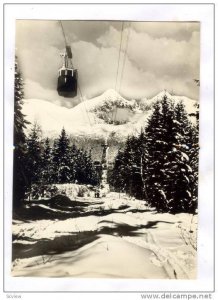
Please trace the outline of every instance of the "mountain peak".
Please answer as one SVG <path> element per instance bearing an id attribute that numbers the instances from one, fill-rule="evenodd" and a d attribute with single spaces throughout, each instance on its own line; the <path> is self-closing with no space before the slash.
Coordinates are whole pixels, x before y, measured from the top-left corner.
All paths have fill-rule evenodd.
<path id="1" fill-rule="evenodd" d="M 166 90 L 162 90 L 164 91 L 159 92 L 157 95 L 150 99 L 151 100 L 162 100 L 162 99 L 164 96 L 171 97 L 173 96 Z"/>
<path id="2" fill-rule="evenodd" d="M 113 89 L 109 89 L 105 91 L 101 96 L 101 97 L 115 99 L 119 98 L 120 99 L 125 99 L 115 90 Z"/>

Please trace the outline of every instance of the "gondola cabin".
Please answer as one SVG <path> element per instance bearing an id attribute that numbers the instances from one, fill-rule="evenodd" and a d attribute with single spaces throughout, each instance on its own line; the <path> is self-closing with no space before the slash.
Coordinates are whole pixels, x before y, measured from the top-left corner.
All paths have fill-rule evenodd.
<path id="1" fill-rule="evenodd" d="M 63 58 L 63 66 L 59 69 L 58 73 L 58 77 L 57 90 L 59 95 L 64 97 L 68 97 L 69 98 L 77 96 L 77 83 L 78 75 L 77 70 L 72 68 L 72 61 L 71 63 L 72 55 L 71 50 L 69 46 L 66 47 L 66 52 L 61 54 Z"/>
<path id="2" fill-rule="evenodd" d="M 59 71 L 58 81 L 58 85 L 57 90 L 59 95 L 65 97 L 73 97 L 77 96 L 77 70 L 65 68 L 61 68 Z"/>

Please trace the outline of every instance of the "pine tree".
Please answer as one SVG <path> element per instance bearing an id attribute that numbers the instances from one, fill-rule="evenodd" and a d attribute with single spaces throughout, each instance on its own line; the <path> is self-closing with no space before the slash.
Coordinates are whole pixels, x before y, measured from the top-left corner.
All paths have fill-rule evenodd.
<path id="1" fill-rule="evenodd" d="M 29 134 L 27 138 L 27 172 L 30 184 L 30 190 L 33 184 L 40 184 L 42 179 L 41 177 L 42 161 L 42 147 L 41 134 L 41 130 L 40 126 L 36 123 L 34 123 Z"/>
<path id="2" fill-rule="evenodd" d="M 146 155 L 144 162 L 144 172 L 143 176 L 145 181 L 145 185 L 149 201 L 151 205 L 157 208 L 157 210 L 164 210 L 167 204 L 166 185 L 165 165 L 168 161 L 166 155 L 169 145 L 168 135 L 167 128 L 169 128 L 166 119 L 170 120 L 170 124 L 171 122 L 170 118 L 171 110 L 168 116 L 168 112 L 171 106 L 167 102 L 166 98 L 163 99 L 164 102 L 156 103 L 154 106 L 154 110 L 152 115 L 148 122 L 145 132 L 145 142 L 146 146 L 144 151 Z"/>
<path id="3" fill-rule="evenodd" d="M 132 195 L 133 183 L 133 156 L 134 154 L 131 143 L 131 139 L 132 138 L 128 137 L 124 150 L 123 163 L 124 186 L 125 192 L 129 194 L 130 196 Z"/>
<path id="4" fill-rule="evenodd" d="M 82 150 L 80 148 L 77 154 L 77 158 L 78 162 L 76 170 L 76 180 L 77 182 L 82 184 L 86 183 L 86 172 L 85 174 L 86 166 L 86 158 L 85 158 Z"/>
<path id="5" fill-rule="evenodd" d="M 190 135 L 191 145 L 189 152 L 190 160 L 190 165 L 192 169 L 193 173 L 193 176 L 191 184 L 192 184 L 192 205 L 191 207 L 193 212 L 197 208 L 198 198 L 198 179 L 199 169 L 198 171 L 199 165 L 199 104 L 196 104 L 196 108 L 197 108 L 196 112 L 194 115 L 196 119 L 196 124 L 192 126 L 192 130 Z"/>
<path id="6" fill-rule="evenodd" d="M 188 116 L 183 103 L 181 102 L 175 106 L 175 114 L 173 122 L 174 142 L 173 146 L 175 146 L 169 154 L 170 163 L 166 169 L 167 174 L 169 179 L 168 184 L 171 188 L 168 197 L 168 206 L 169 210 L 176 213 L 177 212 L 185 211 L 188 212 L 191 210 L 193 193 L 192 192 L 192 185 L 193 171 L 190 165 L 190 160 L 189 149 L 190 149 L 192 128 L 190 121 L 188 120 Z"/>
<path id="7" fill-rule="evenodd" d="M 23 88 L 23 81 L 20 70 L 19 71 L 17 59 L 16 57 L 15 64 L 15 71 L 14 94 L 14 137 L 13 170 L 13 204 L 14 208 L 20 207 L 25 196 L 25 192 L 27 188 L 28 184 L 28 178 L 26 175 L 26 141 L 25 128 L 28 123 L 25 119 L 24 115 L 22 113 L 22 108 L 24 95 Z"/>
<path id="8" fill-rule="evenodd" d="M 133 137 L 128 137 L 124 150 L 123 163 L 124 185 L 125 192 L 132 196 L 140 197 L 142 184 L 141 183 L 141 178 L 139 169 L 140 169 L 141 158 L 140 147 L 140 141 L 137 137 L 131 136 Z"/>
<path id="9" fill-rule="evenodd" d="M 70 146 L 69 139 L 64 128 L 63 128 L 60 135 L 58 140 L 54 142 L 53 153 L 53 160 L 55 176 L 54 180 L 59 183 L 69 183 L 71 179 L 71 171 L 70 166 L 71 162 L 70 151 Z"/>
<path id="10" fill-rule="evenodd" d="M 146 129 L 146 138 L 145 149 L 146 157 L 144 163 L 144 178 L 147 192 L 150 203 L 160 211 L 170 211 L 174 213 L 181 212 L 189 212 L 193 211 L 193 196 L 193 174 L 192 161 L 190 149 L 192 149 L 193 139 L 193 128 L 188 119 L 188 116 L 182 103 L 180 103 L 175 106 L 165 96 L 161 102 L 155 105 L 153 114 L 148 122 L 148 125 Z"/>
<path id="11" fill-rule="evenodd" d="M 122 192 L 124 192 L 125 188 L 125 170 L 124 157 L 124 153 L 120 148 L 118 151 L 117 157 L 116 155 L 114 166 L 113 169 L 111 173 L 110 180 L 110 184 L 114 187 L 115 191 Z"/>
<path id="12" fill-rule="evenodd" d="M 142 144 L 143 138 L 143 134 L 142 132 L 139 136 L 135 137 L 133 136 L 130 141 L 131 143 L 131 151 L 132 155 L 131 164 L 131 177 L 132 175 L 131 182 L 132 185 L 131 190 L 131 196 L 133 196 L 139 199 L 143 199 L 145 197 L 145 193 L 144 189 L 142 172 L 143 170 L 142 161 L 143 163 L 143 148 Z"/>
<path id="13" fill-rule="evenodd" d="M 92 161 L 91 154 L 91 150 L 89 153 L 85 152 L 84 154 L 85 158 L 84 156 L 85 164 L 85 170 L 86 182 L 87 184 L 96 185 L 97 183 L 97 175 Z"/>
<path id="14" fill-rule="evenodd" d="M 74 182 L 76 181 L 76 175 L 78 167 L 79 162 L 78 159 L 78 150 L 75 144 L 73 144 L 73 145 L 70 149 L 70 163 L 71 177 L 71 181 Z"/>
<path id="15" fill-rule="evenodd" d="M 44 142 L 42 152 L 41 169 L 41 177 L 44 184 L 48 184 L 52 183 L 53 178 L 53 174 L 52 157 L 52 153 L 51 149 L 50 142 L 49 138 L 45 138 L 47 139 Z"/>
<path id="16" fill-rule="evenodd" d="M 110 183 L 118 192 L 122 191 L 127 193 L 131 196 L 138 197 L 136 198 L 142 199 L 144 194 L 144 187 L 142 178 L 142 164 L 143 156 L 142 141 L 143 133 L 141 133 L 139 137 L 128 137 L 123 151 L 119 150 L 117 155 L 115 159 L 115 164 L 111 176 Z"/>

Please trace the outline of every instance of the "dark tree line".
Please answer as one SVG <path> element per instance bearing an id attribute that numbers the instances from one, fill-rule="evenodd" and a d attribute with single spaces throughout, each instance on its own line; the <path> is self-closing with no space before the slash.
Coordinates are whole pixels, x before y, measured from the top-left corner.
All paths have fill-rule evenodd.
<path id="1" fill-rule="evenodd" d="M 110 179 L 110 183 L 114 186 L 115 190 L 125 192 L 132 196 L 145 200 L 159 211 L 182 212 L 194 212 L 197 206 L 198 176 L 198 111 L 195 115 L 196 119 L 196 125 L 192 124 L 182 102 L 175 105 L 165 95 L 162 100 L 154 105 L 153 112 L 147 123 L 147 125 L 138 137 L 129 137 L 123 150 L 118 152 Z"/>
<path id="2" fill-rule="evenodd" d="M 28 123 L 22 113 L 22 107 L 24 95 L 23 90 L 23 82 L 21 74 L 18 68 L 17 60 L 16 59 L 15 68 L 14 111 L 14 155 L 13 186 L 13 204 L 14 208 L 21 206 L 22 202 L 26 196 L 31 190 L 34 185 L 37 186 L 47 185 L 55 183 L 75 183 L 96 185 L 98 180 L 97 174 L 91 158 L 91 152 L 84 151 L 73 144 L 71 144 L 67 135 L 63 127 L 59 137 L 52 142 L 47 138 L 42 140 L 41 131 L 37 124 L 33 124 L 29 134 L 25 135 L 25 128 Z"/>
<path id="3" fill-rule="evenodd" d="M 71 144 L 64 128 L 63 128 L 59 137 L 52 143 L 48 138 L 44 139 L 41 138 L 41 132 L 40 127 L 35 123 L 26 139 L 27 148 L 26 159 L 28 177 L 31 184 L 73 183 L 90 184 L 95 185 L 97 182 L 96 172 L 91 157 L 91 153 L 78 148 L 73 144 Z"/>

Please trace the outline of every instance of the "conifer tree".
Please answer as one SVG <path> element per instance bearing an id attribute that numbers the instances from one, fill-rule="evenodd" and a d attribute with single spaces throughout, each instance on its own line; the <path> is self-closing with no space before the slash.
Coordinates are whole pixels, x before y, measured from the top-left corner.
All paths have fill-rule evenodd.
<path id="1" fill-rule="evenodd" d="M 86 176 L 85 172 L 86 166 L 86 160 L 84 156 L 82 148 L 81 150 L 80 148 L 77 154 L 77 158 L 78 162 L 76 170 L 76 179 L 78 183 L 82 183 L 82 184 L 86 183 Z"/>
<path id="2" fill-rule="evenodd" d="M 188 119 L 188 116 L 182 103 L 180 103 L 175 106 L 165 96 L 161 102 L 155 105 L 153 114 L 148 122 L 148 125 L 146 129 L 146 144 L 145 148 L 146 156 L 145 171 L 144 175 L 146 188 L 150 203 L 160 211 L 170 211 L 174 213 L 181 212 L 191 212 L 193 209 L 193 170 L 191 166 L 191 161 L 190 150 L 192 147 L 192 126 Z"/>
<path id="3" fill-rule="evenodd" d="M 71 160 L 70 161 L 71 177 L 70 177 L 72 182 L 75 182 L 76 180 L 76 175 L 79 163 L 78 158 L 78 150 L 75 144 L 74 143 L 70 150 L 70 156 Z"/>
<path id="4" fill-rule="evenodd" d="M 120 148 L 116 157 L 114 165 L 112 172 L 111 171 L 110 183 L 114 188 L 116 191 L 120 192 L 124 192 L 125 190 L 125 176 L 126 178 L 124 159 L 124 153 Z"/>
<path id="5" fill-rule="evenodd" d="M 71 161 L 70 152 L 70 146 L 69 139 L 64 128 L 63 128 L 59 137 L 57 141 L 54 142 L 53 157 L 54 169 L 56 182 L 61 183 L 69 183 L 71 178 L 71 174 L 70 165 Z"/>
<path id="6" fill-rule="evenodd" d="M 85 158 L 85 168 L 86 182 L 87 184 L 96 185 L 97 183 L 97 175 L 93 164 L 91 154 L 91 150 L 89 153 L 85 152 L 84 154 Z"/>
<path id="7" fill-rule="evenodd" d="M 152 115 L 148 122 L 145 132 L 146 145 L 145 149 L 146 155 L 144 163 L 144 177 L 146 189 L 148 196 L 148 200 L 152 206 L 156 207 L 158 211 L 159 210 L 163 210 L 166 206 L 166 188 L 165 183 L 166 179 L 164 167 L 164 164 L 168 162 L 167 159 L 166 154 L 168 146 L 167 143 L 168 143 L 167 128 L 164 127 L 165 119 L 170 117 L 167 114 L 167 108 L 169 108 L 167 103 L 165 100 L 164 106 L 164 110 L 162 110 L 162 103 L 156 103 L 154 106 L 154 110 Z"/>
<path id="8" fill-rule="evenodd" d="M 199 165 L 199 104 L 196 104 L 196 109 L 197 107 L 196 114 L 195 112 L 194 116 L 196 119 L 196 124 L 192 126 L 192 130 L 190 133 L 191 146 L 189 151 L 190 161 L 190 165 L 192 169 L 193 173 L 193 177 L 191 182 L 192 186 L 192 209 L 194 212 L 197 207 L 198 197 L 198 179 L 199 169 L 198 171 Z"/>
<path id="9" fill-rule="evenodd" d="M 143 197 L 144 192 L 143 192 L 142 169 L 142 159 L 143 154 L 142 147 L 142 139 L 143 133 L 138 137 L 128 137 L 125 147 L 123 151 L 119 150 L 116 158 L 113 170 L 111 176 L 110 184 L 114 186 L 115 190 L 119 191 L 127 192 L 130 196 L 134 196 L 140 199 Z"/>
<path id="10" fill-rule="evenodd" d="M 131 171 L 131 176 L 132 176 L 131 180 L 132 182 L 131 195 L 139 199 L 141 199 L 145 196 L 144 191 L 143 178 L 142 174 L 143 168 L 142 164 L 143 162 L 143 146 L 142 142 L 144 137 L 142 132 L 140 135 L 136 137 L 134 135 L 131 139 L 131 151 L 132 155 L 131 164 L 132 162 Z"/>
<path id="11" fill-rule="evenodd" d="M 15 70 L 14 93 L 14 142 L 13 165 L 13 204 L 14 208 L 20 207 L 25 196 L 25 192 L 27 188 L 28 184 L 28 178 L 26 175 L 26 136 L 24 131 L 28 123 L 25 118 L 22 112 L 22 108 L 24 95 L 23 86 L 23 81 L 20 70 L 19 71 L 17 59 L 16 57 L 15 64 Z"/>
<path id="12" fill-rule="evenodd" d="M 41 171 L 41 177 L 44 184 L 48 184 L 52 183 L 53 179 L 53 174 L 52 157 L 52 152 L 49 138 L 46 138 L 43 145 L 42 153 L 42 157 L 41 166 L 42 166 Z"/>
<path id="13" fill-rule="evenodd" d="M 169 154 L 170 163 L 166 169 L 166 173 L 168 176 L 168 184 L 170 193 L 168 195 L 168 207 L 170 211 L 175 212 L 179 212 L 183 211 L 190 212 L 192 205 L 193 198 L 192 189 L 192 183 L 193 173 L 192 169 L 190 165 L 191 160 L 189 151 L 191 144 L 191 137 L 192 127 L 190 121 L 188 120 L 188 116 L 183 103 L 181 102 L 175 106 L 173 125 L 172 129 L 174 133 L 174 142 L 172 150 Z"/>
<path id="14" fill-rule="evenodd" d="M 30 189 L 33 183 L 34 184 L 38 184 L 41 182 L 41 178 L 42 158 L 42 147 L 41 134 L 41 130 L 40 126 L 36 123 L 34 123 L 29 134 L 27 138 L 27 172 L 30 183 Z"/>

